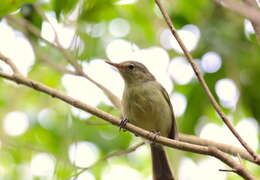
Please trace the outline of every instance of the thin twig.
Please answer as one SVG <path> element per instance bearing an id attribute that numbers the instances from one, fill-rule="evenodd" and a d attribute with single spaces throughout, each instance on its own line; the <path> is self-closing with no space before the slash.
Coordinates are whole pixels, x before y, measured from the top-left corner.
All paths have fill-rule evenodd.
<path id="1" fill-rule="evenodd" d="M 4 78 L 5 79 L 11 80 L 13 77 L 13 76 L 6 73 L 0 71 L 0 77 Z"/>
<path id="2" fill-rule="evenodd" d="M 244 141 L 240 135 L 235 129 L 222 110 L 214 97 L 205 81 L 203 76 L 198 66 L 195 62 L 181 39 L 171 21 L 169 16 L 166 11 L 163 7 L 160 2 L 160 0 L 155 0 L 155 1 L 159 8 L 163 16 L 166 23 L 170 29 L 173 35 L 182 49 L 188 61 L 191 65 L 199 81 L 210 101 L 216 111 L 223 121 L 245 149 L 252 155 L 254 159 L 260 162 L 260 158 L 259 157 L 252 149 L 248 144 L 246 141 Z"/>
<path id="3" fill-rule="evenodd" d="M 133 125 L 129 123 L 125 124 L 125 129 L 130 131 L 135 134 L 146 139 L 155 141 L 157 143 L 170 147 L 190 152 L 207 155 L 214 156 L 228 165 L 233 169 L 236 169 L 236 173 L 240 175 L 247 180 L 256 180 L 250 176 L 246 170 L 238 164 L 234 163 L 232 158 L 228 158 L 223 152 L 214 147 L 205 147 L 203 146 L 190 144 L 171 139 L 165 137 L 159 136 L 155 139 L 153 135 L 148 131 Z M 23 76 L 24 75 L 14 73 L 12 76 L 2 76 L 3 77 L 10 80 L 36 90 L 38 91 L 59 99 L 71 105 L 96 116 L 109 122 L 114 125 L 119 126 L 121 121 L 120 119 L 115 117 L 110 114 L 91 106 L 69 96 L 62 92 L 35 81 Z M 4 58 L 1 55 L 0 58 Z M 0 75 L 1 76 L 1 72 Z"/>
<path id="4" fill-rule="evenodd" d="M 79 74 L 82 74 L 83 72 L 82 66 L 78 63 L 77 62 L 76 60 L 71 53 L 68 52 L 68 50 L 64 49 L 61 44 L 59 40 L 58 34 L 54 26 L 50 21 L 43 11 L 38 5 L 34 4 L 33 3 L 33 7 L 37 10 L 36 11 L 51 27 L 54 33 L 54 38 L 55 42 L 57 45 L 57 47 L 64 56 L 69 62 L 76 70 Z"/>
<path id="5" fill-rule="evenodd" d="M 229 169 L 231 170 L 225 169 L 219 169 L 219 171 L 224 172 L 230 172 L 235 173 L 236 171 L 237 170 Z"/>
<path id="6" fill-rule="evenodd" d="M 245 179 L 246 180 L 257 180 L 244 168 L 243 167 L 240 163 L 238 163 L 234 160 L 228 156 L 227 155 L 216 148 L 214 147 L 209 147 L 209 151 L 213 154 L 212 155 L 218 159 L 219 159 L 223 162 L 224 162 L 234 170 L 229 172 L 233 172 L 239 175 Z"/>
<path id="7" fill-rule="evenodd" d="M 9 58 L 5 56 L 0 52 L 0 56 L 2 61 L 6 63 L 8 65 L 9 65 L 13 72 L 14 73 L 21 74 L 17 67 L 15 65 Z"/>

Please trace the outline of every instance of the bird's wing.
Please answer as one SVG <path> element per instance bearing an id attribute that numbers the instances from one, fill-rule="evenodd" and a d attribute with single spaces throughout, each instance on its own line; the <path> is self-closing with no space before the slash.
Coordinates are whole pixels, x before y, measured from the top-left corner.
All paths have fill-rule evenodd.
<path id="1" fill-rule="evenodd" d="M 163 86 L 162 86 L 158 83 L 161 89 L 161 91 L 165 99 L 169 105 L 170 107 L 170 109 L 172 113 L 172 125 L 171 130 L 169 134 L 169 138 L 176 139 L 178 139 L 178 133 L 177 126 L 173 110 L 171 102 L 169 96 L 167 92 L 164 88 Z"/>

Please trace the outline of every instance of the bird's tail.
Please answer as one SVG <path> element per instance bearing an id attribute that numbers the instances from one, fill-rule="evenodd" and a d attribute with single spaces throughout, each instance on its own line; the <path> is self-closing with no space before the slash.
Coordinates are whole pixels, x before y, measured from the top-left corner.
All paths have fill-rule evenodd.
<path id="1" fill-rule="evenodd" d="M 174 180 L 174 178 L 171 171 L 167 158 L 166 154 L 162 146 L 157 144 L 152 144 L 154 143 L 150 144 L 151 150 L 152 160 L 153 176 L 153 180 Z"/>

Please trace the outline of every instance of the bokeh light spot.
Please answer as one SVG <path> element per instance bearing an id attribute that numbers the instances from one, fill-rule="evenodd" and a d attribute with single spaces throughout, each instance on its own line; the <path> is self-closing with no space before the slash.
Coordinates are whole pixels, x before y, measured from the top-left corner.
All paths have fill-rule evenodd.
<path id="1" fill-rule="evenodd" d="M 114 4 L 121 5 L 132 4 L 138 1 L 136 0 L 122 0 L 118 1 Z"/>
<path id="2" fill-rule="evenodd" d="M 143 145 L 137 149 L 133 152 L 128 154 L 128 159 L 133 162 L 137 164 L 138 165 L 142 166 L 142 162 L 144 162 L 148 160 L 149 160 L 150 156 L 150 150 L 147 145 Z"/>
<path id="3" fill-rule="evenodd" d="M 65 74 L 62 78 L 62 83 L 64 86 L 68 94 L 68 95 L 80 100 L 89 104 L 89 105 L 96 106 L 103 100 L 105 95 L 104 95 L 102 91 L 92 83 L 85 79 L 86 78 L 79 77 L 72 75 Z"/>
<path id="4" fill-rule="evenodd" d="M 219 54 L 215 52 L 209 52 L 205 53 L 202 57 L 201 61 L 202 61 L 201 63 L 202 67 L 205 72 L 212 73 L 216 72 L 220 69 L 222 62 L 221 58 Z"/>
<path id="5" fill-rule="evenodd" d="M 168 70 L 171 76 L 175 82 L 181 85 L 183 85 L 187 84 L 191 81 L 194 76 L 194 73 L 191 67 L 186 60 L 182 57 L 177 57 L 173 59 L 172 60 L 170 63 L 169 68 Z"/>
<path id="6" fill-rule="evenodd" d="M 215 86 L 215 90 L 218 96 L 221 101 L 221 104 L 225 107 L 229 108 L 233 108 L 235 107 L 239 97 L 239 91 L 234 82 L 230 79 L 225 78 L 227 79 L 222 79 L 217 81 Z"/>
<path id="7" fill-rule="evenodd" d="M 71 111 L 73 115 L 77 117 L 81 120 L 85 120 L 92 116 L 93 115 L 89 113 L 75 107 L 71 107 Z"/>
<path id="8" fill-rule="evenodd" d="M 95 180 L 96 179 L 94 175 L 90 172 L 89 171 L 85 171 L 79 175 L 76 179 L 74 177 L 70 179 L 73 180 Z"/>
<path id="9" fill-rule="evenodd" d="M 185 111 L 186 110 L 187 102 L 186 98 L 183 94 L 179 93 L 176 93 L 176 92 L 171 95 L 171 100 L 174 111 L 175 116 L 178 117 L 182 115 Z"/>
<path id="10" fill-rule="evenodd" d="M 114 19 L 110 22 L 108 27 L 109 31 L 113 36 L 118 37 L 122 37 L 126 36 L 129 32 L 130 31 L 130 27 L 129 22 L 122 18 L 117 18 L 115 19 Z"/>
<path id="11" fill-rule="evenodd" d="M 13 136 L 17 136 L 22 134 L 28 129 L 29 125 L 29 121 L 28 117 L 24 112 L 20 112 L 16 111 L 17 112 L 11 112 L 6 115 L 3 122 L 4 123 L 3 126 L 4 129 L 7 134 Z"/>
<path id="12" fill-rule="evenodd" d="M 86 31 L 90 36 L 94 38 L 98 38 L 104 35 L 106 31 L 106 23 L 104 22 L 99 22 L 101 23 L 93 24 L 88 24 L 86 27 Z"/>
<path id="13" fill-rule="evenodd" d="M 13 63 L 18 67 L 22 74 L 26 76 L 29 71 L 30 71 L 31 67 L 34 63 L 35 58 L 32 46 L 31 45 L 21 32 L 17 31 L 15 31 L 9 26 L 5 20 L 0 21 L 0 40 L 1 38 L 0 45 L 0 50 L 3 54 L 11 59 L 12 59 Z M 9 67 L 2 62 L 1 61 L 0 66 L 0 67 L 3 71 L 8 73 L 12 72 Z"/>
<path id="14" fill-rule="evenodd" d="M 249 145 L 251 147 L 255 150 L 257 150 L 259 144 L 258 139 L 258 135 L 259 129 L 258 122 L 253 118 L 243 118 L 236 126 L 236 128 L 239 133 L 245 140 Z M 241 145 L 240 147 L 242 148 Z"/>
<path id="15" fill-rule="evenodd" d="M 47 129 L 51 129 L 53 126 L 54 113 L 52 109 L 47 108 L 42 110 L 41 110 L 38 115 L 38 121 L 42 127 L 46 128 Z"/>
<path id="16" fill-rule="evenodd" d="M 172 35 L 170 30 L 169 29 L 165 29 L 161 32 L 160 37 L 160 42 L 162 46 L 166 49 L 170 49 L 172 48 L 171 41 Z"/>
<path id="17" fill-rule="evenodd" d="M 183 26 L 183 28 L 177 31 L 178 33 L 178 34 L 185 45 L 188 51 L 191 51 L 195 49 L 197 45 L 200 38 L 200 31 L 198 27 L 194 25 L 190 24 Z M 177 53 L 182 53 L 183 55 L 183 52 L 177 41 L 173 36 L 171 33 L 170 35 L 168 31 L 167 34 L 164 36 L 166 37 L 166 35 L 171 37 L 169 37 L 171 46 Z M 167 46 L 170 43 L 166 42 Z M 167 40 L 165 37 L 164 39 L 167 41 Z"/>
<path id="18" fill-rule="evenodd" d="M 130 167 L 123 165 L 111 165 L 104 170 L 102 174 L 102 180 L 121 180 L 123 176 L 124 180 L 142 180 L 143 178 L 141 174 L 136 170 Z"/>
<path id="19" fill-rule="evenodd" d="M 107 60 L 101 59 L 92 59 L 88 65 L 89 66 L 84 66 L 84 70 L 90 77 L 109 89 L 111 91 L 117 96 L 120 97 L 122 97 L 124 85 L 123 79 L 122 78 L 115 68 L 114 68 L 106 63 L 104 62 Z M 102 102 L 107 103 L 105 104 L 110 105 L 112 104 L 108 101 L 107 97 L 102 98 Z"/>
<path id="20" fill-rule="evenodd" d="M 250 39 L 250 35 L 255 34 L 255 31 L 251 22 L 252 21 L 250 21 L 247 19 L 245 19 L 244 22 L 244 31 L 247 38 Z"/>
<path id="21" fill-rule="evenodd" d="M 44 176 L 51 177 L 53 175 L 55 166 L 55 161 L 54 157 L 49 154 L 45 153 L 39 153 L 35 155 L 34 155 L 31 161 L 30 170 L 31 168 L 31 173 L 35 176 Z"/>
<path id="22" fill-rule="evenodd" d="M 200 179 L 198 168 L 197 166 L 191 159 L 187 158 L 182 158 L 180 162 L 179 171 L 179 179 L 186 180 L 195 180 Z M 189 169 L 189 173 L 187 173 L 187 169 Z"/>
<path id="23" fill-rule="evenodd" d="M 138 46 L 133 43 L 130 42 L 123 39 L 115 39 L 108 44 L 106 48 L 106 53 L 109 59 L 114 62 L 120 62 L 124 61 L 129 60 L 129 58 L 132 54 L 134 52 L 139 49 Z"/>
<path id="24" fill-rule="evenodd" d="M 41 30 L 41 36 L 49 41 L 53 43 L 55 42 L 55 33 L 52 27 L 53 26 L 57 34 L 59 43 L 65 48 L 69 48 L 70 45 L 74 37 L 75 33 L 75 29 L 74 27 L 70 27 L 58 22 L 56 18 L 55 13 L 51 11 L 45 13 L 46 16 L 50 22 L 52 24 L 48 24 L 50 23 L 46 21 L 43 22 Z"/>
<path id="25" fill-rule="evenodd" d="M 186 180 L 199 180 L 197 179 L 204 180 L 209 180 L 207 179 L 216 180 L 225 180 L 226 178 L 226 174 L 219 171 L 217 170 L 225 168 L 225 165 L 220 161 L 216 159 L 209 157 L 211 158 L 205 158 L 201 160 L 198 161 L 198 163 L 196 163 L 190 159 L 186 158 L 183 158 L 180 163 L 179 174 L 179 179 Z M 189 169 L 189 173 L 187 173 L 187 169 Z"/>
<path id="26" fill-rule="evenodd" d="M 74 164 L 79 167 L 87 167 L 94 163 L 99 157 L 99 151 L 97 147 L 92 143 L 84 141 L 82 141 L 70 145 L 69 150 L 69 158 L 71 163 Z"/>

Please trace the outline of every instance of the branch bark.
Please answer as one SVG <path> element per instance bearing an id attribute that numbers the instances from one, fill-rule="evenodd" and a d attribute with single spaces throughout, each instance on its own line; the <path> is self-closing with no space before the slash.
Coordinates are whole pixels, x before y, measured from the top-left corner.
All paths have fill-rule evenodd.
<path id="1" fill-rule="evenodd" d="M 223 121 L 227 126 L 229 129 L 242 145 L 256 161 L 260 162 L 260 158 L 258 154 L 257 155 L 244 139 L 243 141 L 243 139 L 233 126 L 232 124 L 221 109 L 219 105 L 214 97 L 211 92 L 198 66 L 195 62 L 177 32 L 177 31 L 173 25 L 168 14 L 161 4 L 160 0 L 155 0 L 155 1 L 161 12 L 167 25 L 183 51 L 188 61 L 191 65 L 199 81 L 207 96 L 215 110 Z"/>

